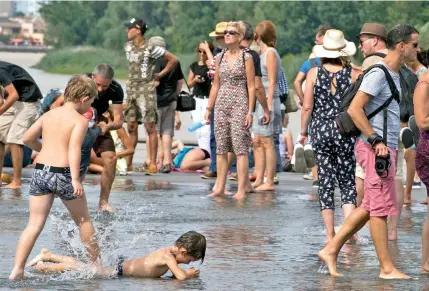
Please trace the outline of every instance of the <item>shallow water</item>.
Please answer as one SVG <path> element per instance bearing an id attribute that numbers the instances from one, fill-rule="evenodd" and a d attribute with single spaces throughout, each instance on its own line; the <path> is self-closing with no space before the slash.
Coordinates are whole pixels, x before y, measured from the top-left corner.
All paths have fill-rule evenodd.
<path id="1" fill-rule="evenodd" d="M 429 290 L 429 278 L 422 277 L 417 281 L 386 281 L 378 279 L 378 260 L 367 229 L 362 229 L 360 243 L 345 245 L 339 257 L 339 269 L 345 276 L 341 278 L 331 278 L 318 260 L 316 254 L 323 245 L 324 239 L 323 227 L 316 197 L 306 183 L 299 181 L 298 175 L 288 175 L 290 182 L 281 177 L 282 182 L 276 194 L 252 194 L 245 203 L 237 203 L 230 199 L 209 199 L 205 196 L 213 185 L 198 181 L 195 176 L 175 173 L 171 182 L 159 181 L 163 176 L 148 181 L 141 177 L 116 178 L 110 202 L 120 208 L 117 214 L 101 215 L 95 212 L 99 191 L 99 177 L 89 176 L 85 183 L 89 206 L 97 229 L 103 253 L 103 260 L 108 264 L 112 264 L 117 256 L 138 257 L 158 248 L 170 245 L 184 232 L 194 230 L 203 233 L 209 242 L 204 264 L 194 263 L 190 265 L 201 269 L 200 277 L 184 282 L 168 279 L 135 279 L 131 278 L 93 279 L 87 274 L 69 272 L 62 275 L 49 276 L 26 270 L 27 280 L 19 282 L 9 282 L 7 278 L 12 266 L 15 249 L 20 232 L 24 229 L 28 215 L 28 179 L 22 191 L 0 190 L 0 254 L 4 259 L 0 261 L 0 290 L 117 290 L 121 288 L 128 290 L 348 290 Z M 388 243 L 392 256 L 399 269 L 415 277 L 419 277 L 421 228 L 426 215 L 426 207 L 415 203 L 411 208 L 405 209 L 401 220 L 398 243 Z M 49 219 L 33 250 L 32 257 L 45 247 L 61 254 L 83 256 L 83 251 L 76 229 L 60 200 L 56 199 Z M 419 196 L 425 190 L 419 190 Z"/>

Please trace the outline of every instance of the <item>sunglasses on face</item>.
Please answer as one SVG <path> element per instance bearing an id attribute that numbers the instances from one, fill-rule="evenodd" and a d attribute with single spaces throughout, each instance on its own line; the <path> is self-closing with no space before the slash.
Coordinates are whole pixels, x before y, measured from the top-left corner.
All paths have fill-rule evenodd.
<path id="1" fill-rule="evenodd" d="M 419 44 L 418 45 L 418 41 L 417 43 L 411 43 L 413 47 L 413 48 L 417 48 Z"/>
<path id="2" fill-rule="evenodd" d="M 361 46 L 362 46 L 364 42 L 368 40 L 373 39 L 371 36 L 370 38 L 362 39 L 359 40 L 360 47 Z"/>
<path id="3" fill-rule="evenodd" d="M 238 32 L 233 30 L 225 30 L 224 33 L 224 35 L 230 34 L 229 35 L 233 36 L 238 34 Z"/>
<path id="4" fill-rule="evenodd" d="M 205 56 L 206 52 L 203 50 L 198 50 L 199 55 L 200 54 L 204 54 Z"/>

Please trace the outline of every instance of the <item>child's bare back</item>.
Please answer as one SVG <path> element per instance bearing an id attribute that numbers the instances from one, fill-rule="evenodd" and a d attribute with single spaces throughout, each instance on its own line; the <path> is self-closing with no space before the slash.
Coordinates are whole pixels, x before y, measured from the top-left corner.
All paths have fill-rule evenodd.
<path id="1" fill-rule="evenodd" d="M 42 148 L 36 159 L 36 162 L 52 166 L 63 167 L 70 167 L 69 154 L 69 150 L 72 150 L 70 145 L 77 146 L 69 143 L 78 135 L 83 136 L 86 132 L 88 128 L 88 120 L 74 109 L 65 105 L 43 115 L 40 119 L 43 139 L 42 144 Z"/>

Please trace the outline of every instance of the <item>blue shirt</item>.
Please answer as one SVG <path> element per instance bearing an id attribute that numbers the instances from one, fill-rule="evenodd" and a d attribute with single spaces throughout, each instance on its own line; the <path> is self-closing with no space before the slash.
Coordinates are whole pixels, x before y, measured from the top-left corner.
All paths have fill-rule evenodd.
<path id="1" fill-rule="evenodd" d="M 317 65 L 321 65 L 321 61 L 320 58 L 317 57 L 313 59 L 309 59 L 304 62 L 301 67 L 299 71 L 307 75 L 308 71 L 314 66 L 312 63 L 312 62 Z"/>

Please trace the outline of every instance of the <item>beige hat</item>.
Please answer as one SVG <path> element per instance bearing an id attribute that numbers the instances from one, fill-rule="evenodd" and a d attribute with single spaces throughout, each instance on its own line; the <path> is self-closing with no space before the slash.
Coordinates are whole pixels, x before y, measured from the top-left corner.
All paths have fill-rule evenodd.
<path id="1" fill-rule="evenodd" d="M 224 36 L 224 32 L 227 28 L 228 22 L 221 22 L 216 25 L 215 31 L 212 32 L 208 35 L 211 37 L 213 37 Z"/>
<path id="2" fill-rule="evenodd" d="M 345 40 L 343 32 L 339 30 L 333 29 L 326 31 L 323 41 L 323 45 L 317 45 L 313 47 L 313 52 L 317 57 L 322 58 L 337 58 L 343 56 L 353 56 L 356 52 L 356 45 L 352 42 Z"/>
<path id="3" fill-rule="evenodd" d="M 164 48 L 166 48 L 166 44 L 164 39 L 162 37 L 158 36 L 154 36 L 149 39 L 148 43 L 153 46 L 158 46 Z"/>

